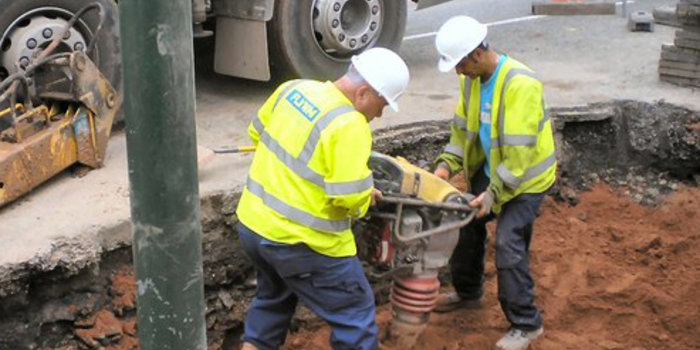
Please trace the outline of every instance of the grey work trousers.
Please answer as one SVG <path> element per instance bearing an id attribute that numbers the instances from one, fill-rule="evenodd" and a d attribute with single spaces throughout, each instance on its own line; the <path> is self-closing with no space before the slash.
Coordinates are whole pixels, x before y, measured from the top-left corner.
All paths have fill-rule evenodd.
<path id="1" fill-rule="evenodd" d="M 492 213 L 483 218 L 474 221 L 461 229 L 459 240 L 450 261 L 452 279 L 455 290 L 463 299 L 479 299 L 483 294 L 484 270 L 487 241 L 486 223 L 496 217 L 497 224 L 495 243 L 495 251 L 498 282 L 498 297 L 502 310 L 513 328 L 525 331 L 539 329 L 543 323 L 542 316 L 534 302 L 534 282 L 531 276 L 529 266 L 529 248 L 533 230 L 533 225 L 537 212 L 545 194 L 537 194 L 521 194 L 504 204 L 500 213 L 496 216 Z M 471 181 L 473 191 L 476 196 L 487 189 L 489 180 L 481 168 Z"/>

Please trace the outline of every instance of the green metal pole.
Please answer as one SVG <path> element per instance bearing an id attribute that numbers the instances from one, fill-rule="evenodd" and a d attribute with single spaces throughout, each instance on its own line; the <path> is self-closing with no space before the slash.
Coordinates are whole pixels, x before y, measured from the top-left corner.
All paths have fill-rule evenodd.
<path id="1" fill-rule="evenodd" d="M 139 338 L 141 349 L 202 349 L 207 348 L 204 314 L 204 296 L 196 148 L 193 40 L 191 0 L 119 0 L 124 96 L 124 111 L 126 119 L 128 160 L 131 191 L 131 208 Z"/>

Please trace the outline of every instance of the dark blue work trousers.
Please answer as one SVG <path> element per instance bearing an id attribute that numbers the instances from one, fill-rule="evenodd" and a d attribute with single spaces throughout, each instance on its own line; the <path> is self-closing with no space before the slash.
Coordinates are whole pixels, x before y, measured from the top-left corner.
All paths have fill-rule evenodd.
<path id="1" fill-rule="evenodd" d="M 240 223 L 238 230 L 243 249 L 252 260 L 256 268 L 258 284 L 256 294 L 250 305 L 245 323 L 244 340 L 263 350 L 277 349 L 284 343 L 289 325 L 299 300 L 331 325 L 332 331 L 330 342 L 333 349 L 356 349 L 361 350 L 376 349 L 378 345 L 378 328 L 375 322 L 375 306 L 373 293 L 363 271 L 359 260 L 356 256 L 337 258 L 326 256 L 313 251 L 304 244 L 291 245 L 274 242 L 264 238 Z"/>
<path id="2" fill-rule="evenodd" d="M 467 299 L 477 299 L 483 295 L 483 289 L 487 236 L 486 223 L 495 217 L 497 221 L 495 244 L 495 254 L 498 282 L 498 297 L 502 310 L 513 328 L 528 331 L 540 328 L 544 321 L 534 301 L 534 284 L 529 267 L 529 247 L 533 232 L 533 225 L 537 212 L 545 194 L 521 194 L 504 204 L 500 213 L 496 216 L 492 213 L 483 218 L 474 221 L 460 230 L 459 241 L 451 258 L 451 271 L 454 288 L 460 297 Z M 489 180 L 481 168 L 471 181 L 473 192 L 476 196 L 487 189 Z"/>

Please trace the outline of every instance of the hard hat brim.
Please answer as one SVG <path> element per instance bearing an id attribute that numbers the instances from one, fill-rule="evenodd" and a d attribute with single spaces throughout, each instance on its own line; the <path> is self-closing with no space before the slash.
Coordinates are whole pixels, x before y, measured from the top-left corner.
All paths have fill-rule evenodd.
<path id="1" fill-rule="evenodd" d="M 455 68 L 465 56 L 466 57 L 483 43 L 486 38 L 488 30 L 487 26 L 470 17 L 464 16 L 455 16 L 442 25 L 436 36 L 435 42 L 437 49 L 441 56 L 438 62 L 438 70 L 442 72 L 447 72 Z"/>
<path id="2" fill-rule="evenodd" d="M 440 58 L 438 62 L 438 70 L 443 73 L 449 72 L 450 71 L 456 67 L 456 66 L 462 58 L 457 59 L 447 60 Z"/>
<path id="3" fill-rule="evenodd" d="M 399 112 L 399 107 L 397 102 L 392 100 L 388 100 L 387 98 L 387 102 L 391 109 L 395 112 Z"/>

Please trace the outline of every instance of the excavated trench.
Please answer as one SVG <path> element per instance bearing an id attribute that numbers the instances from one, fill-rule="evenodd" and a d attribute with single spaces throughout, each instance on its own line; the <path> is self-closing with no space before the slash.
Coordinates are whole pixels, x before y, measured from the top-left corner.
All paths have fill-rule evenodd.
<path id="1" fill-rule="evenodd" d="M 586 190 L 599 191 L 597 183 L 602 182 L 626 201 L 640 203 L 648 208 L 661 204 L 668 195 L 681 188 L 696 187 L 700 181 L 700 113 L 665 103 L 650 104 L 632 101 L 616 101 L 582 107 L 553 109 L 551 114 L 555 125 L 560 165 L 560 179 L 552 192 L 553 204 L 543 206 L 543 210 L 567 210 L 580 202 Z M 131 349 L 137 347 L 135 317 L 134 284 L 130 246 L 103 253 L 99 261 L 77 271 L 62 268 L 51 271 L 35 271 L 28 265 L 21 279 L 13 282 L 13 286 L 1 286 L 0 313 L 0 349 Z M 241 250 L 234 227 L 236 206 L 240 192 L 228 193 L 202 199 L 203 254 L 206 298 L 206 326 L 210 349 L 233 349 L 238 341 L 248 303 L 254 292 L 253 268 Z M 392 155 L 404 156 L 415 164 L 428 166 L 449 139 L 449 121 L 407 124 L 377 131 L 375 137 L 375 150 Z M 292 331 L 307 335 L 292 338 L 285 347 L 289 349 L 317 348 L 305 345 L 309 330 L 318 329 L 322 323 L 302 307 L 292 323 Z M 696 233 L 676 253 L 693 252 L 692 247 L 699 245 Z M 663 247 L 665 241 L 660 239 L 640 248 L 646 252 Z M 587 221 L 589 213 L 574 220 Z M 536 275 L 545 282 L 548 274 Z M 625 233 L 612 233 L 614 239 Z M 546 284 L 543 288 L 545 297 L 548 292 Z"/>

